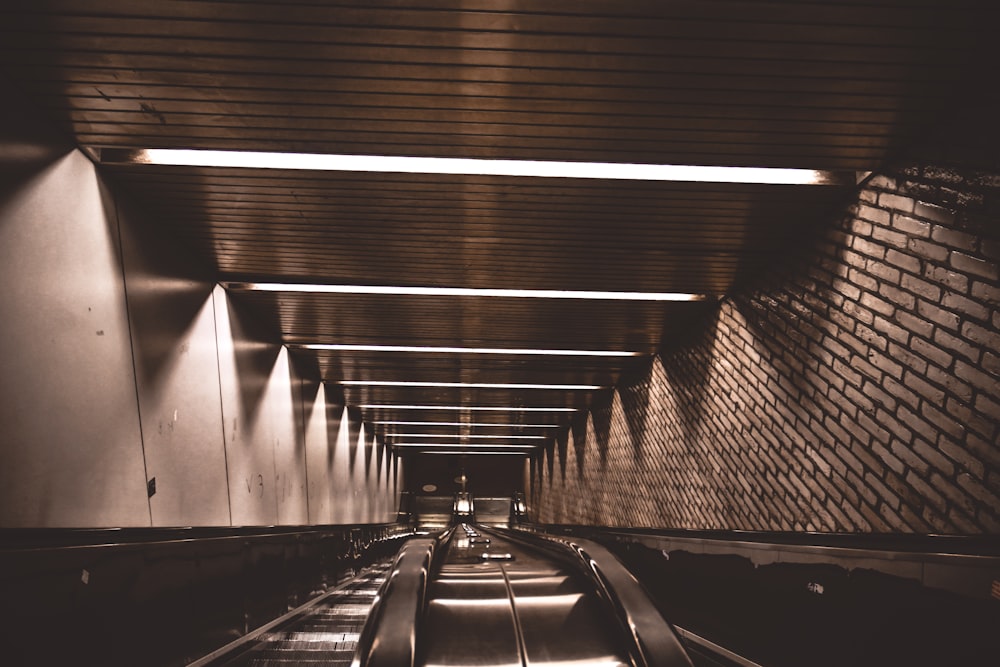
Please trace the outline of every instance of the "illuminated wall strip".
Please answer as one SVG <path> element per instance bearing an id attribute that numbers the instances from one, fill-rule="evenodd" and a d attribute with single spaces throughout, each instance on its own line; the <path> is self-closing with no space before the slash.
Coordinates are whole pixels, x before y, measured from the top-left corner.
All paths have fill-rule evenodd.
<path id="1" fill-rule="evenodd" d="M 473 383 L 451 382 L 422 382 L 416 381 L 412 382 L 396 381 L 341 381 L 334 384 L 346 386 L 373 386 L 396 387 L 420 387 L 453 388 L 509 389 L 554 390 L 596 390 L 604 388 L 600 385 L 565 384 L 539 384 L 517 383 Z"/>
<path id="2" fill-rule="evenodd" d="M 524 429 L 547 428 L 560 428 L 561 424 L 526 424 L 504 423 L 459 422 L 414 421 L 377 420 L 370 422 L 373 425 L 402 426 L 429 426 L 477 427 L 515 428 Z"/>
<path id="3" fill-rule="evenodd" d="M 355 285 L 277 283 L 238 282 L 223 283 L 227 289 L 257 291 L 339 294 L 434 296 L 558 299 L 637 301 L 672 302 L 705 301 L 709 296 L 704 294 L 663 292 L 637 292 L 517 289 L 442 287 Z"/>
<path id="4" fill-rule="evenodd" d="M 357 407 L 364 409 L 420 410 L 465 411 L 496 411 L 551 412 L 577 412 L 578 408 L 558 407 L 523 407 L 509 406 L 505 407 L 493 406 L 445 406 L 423 405 L 403 405 L 381 404 L 365 404 Z"/>
<path id="5" fill-rule="evenodd" d="M 459 354 L 525 355 L 558 356 L 617 357 L 634 357 L 643 356 L 642 352 L 551 349 L 482 348 L 402 346 L 376 345 L 324 344 L 288 344 L 289 348 L 336 351 L 403 352 Z"/>
<path id="6" fill-rule="evenodd" d="M 809 185 L 824 185 L 835 179 L 834 173 L 808 169 L 649 164 L 482 159 L 396 156 L 382 156 L 178 149 L 143 149 L 128 155 L 129 162 L 161 165 L 360 172 L 506 176 L 525 177 L 732 183 Z"/>

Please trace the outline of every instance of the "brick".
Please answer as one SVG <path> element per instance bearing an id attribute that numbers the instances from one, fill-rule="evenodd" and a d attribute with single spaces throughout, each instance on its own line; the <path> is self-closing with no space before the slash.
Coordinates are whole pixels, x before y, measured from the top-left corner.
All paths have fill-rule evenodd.
<path id="1" fill-rule="evenodd" d="M 926 373 L 928 366 L 926 361 L 906 348 L 895 343 L 889 343 L 887 351 L 890 357 L 917 374 L 922 375 Z"/>
<path id="2" fill-rule="evenodd" d="M 906 468 L 902 461 L 890 452 L 886 444 L 880 442 L 876 440 L 871 443 L 872 452 L 887 466 L 898 475 L 905 474 Z"/>
<path id="3" fill-rule="evenodd" d="M 960 318 L 957 314 L 945 310 L 936 305 L 922 299 L 917 302 L 917 311 L 922 317 L 935 323 L 953 330 L 958 330 L 960 323 Z"/>
<path id="4" fill-rule="evenodd" d="M 879 194 L 878 201 L 878 205 L 884 207 L 905 213 L 913 213 L 915 202 L 911 198 L 883 192 Z"/>
<path id="5" fill-rule="evenodd" d="M 953 463 L 947 458 L 925 441 L 921 439 L 917 439 L 914 443 L 913 448 L 915 453 L 944 475 L 949 477 L 953 475 L 955 471 Z"/>
<path id="6" fill-rule="evenodd" d="M 857 372 L 840 360 L 835 360 L 833 366 L 833 370 L 842 378 L 856 387 L 862 387 L 862 376 Z"/>
<path id="7" fill-rule="evenodd" d="M 935 284 L 912 275 L 908 274 L 903 274 L 900 283 L 901 287 L 910 291 L 917 295 L 934 302 L 938 301 L 941 297 L 942 290 Z"/>
<path id="8" fill-rule="evenodd" d="M 892 285 L 884 284 L 879 287 L 879 294 L 896 306 L 911 310 L 914 308 L 916 301 L 915 296 Z"/>
<path id="9" fill-rule="evenodd" d="M 883 385 L 892 396 L 915 409 L 919 406 L 920 398 L 909 389 L 892 379 L 887 377 L 883 381 Z"/>
<path id="10" fill-rule="evenodd" d="M 843 312 L 857 320 L 865 324 L 872 324 L 874 320 L 874 316 L 872 312 L 858 303 L 852 302 L 845 302 L 842 308 Z M 864 298 L 865 294 L 861 297 Z"/>
<path id="11" fill-rule="evenodd" d="M 883 174 L 876 174 L 869 179 L 867 186 L 869 189 L 886 190 L 897 190 L 897 183 L 895 179 Z"/>
<path id="12" fill-rule="evenodd" d="M 935 241 L 951 248 L 968 252 L 974 252 L 978 242 L 977 238 L 973 235 L 952 228 L 939 226 L 935 225 L 932 231 L 931 238 Z"/>
<path id="13" fill-rule="evenodd" d="M 971 291 L 973 298 L 988 302 L 994 305 L 1000 305 L 1000 287 L 977 281 L 973 283 Z"/>
<path id="14" fill-rule="evenodd" d="M 981 361 L 981 368 L 986 371 L 1000 377 L 1000 355 L 989 352 L 985 352 Z"/>
<path id="15" fill-rule="evenodd" d="M 894 250 L 888 250 L 885 254 L 885 261 L 897 268 L 919 275 L 920 271 L 920 260 L 912 255 Z"/>
<path id="16" fill-rule="evenodd" d="M 981 479 L 985 476 L 985 467 L 982 461 L 973 456 L 968 450 L 958 444 L 946 436 L 939 436 L 937 445 L 939 450 L 946 456 L 972 474 Z"/>
<path id="17" fill-rule="evenodd" d="M 941 304 L 945 308 L 982 321 L 988 321 L 992 311 L 984 305 L 978 302 L 950 292 L 946 292 L 941 300 Z"/>
<path id="18" fill-rule="evenodd" d="M 892 304 L 869 293 L 864 293 L 861 298 L 860 303 L 871 310 L 887 316 L 891 316 L 895 312 L 895 308 Z"/>
<path id="19" fill-rule="evenodd" d="M 881 261 L 885 256 L 885 248 L 877 243 L 873 243 L 859 236 L 855 236 L 853 241 L 851 241 L 851 247 L 863 256 L 869 259 L 875 259 Z"/>
<path id="20" fill-rule="evenodd" d="M 839 278 L 832 280 L 832 287 L 836 292 L 853 301 L 858 299 L 860 297 L 861 291 L 857 286 Z"/>
<path id="21" fill-rule="evenodd" d="M 946 502 L 944 496 L 932 487 L 919 476 L 912 471 L 906 474 L 905 480 L 921 497 L 925 502 L 942 512 L 946 510 Z"/>
<path id="22" fill-rule="evenodd" d="M 850 222 L 849 229 L 852 234 L 858 236 L 869 237 L 872 233 L 873 227 L 871 223 L 861 218 L 853 218 Z"/>
<path id="23" fill-rule="evenodd" d="M 913 434 L 911 430 L 899 420 L 884 409 L 881 409 L 876 412 L 876 417 L 883 430 L 879 432 L 878 438 L 888 429 L 895 437 L 905 442 L 909 442 L 912 438 Z M 900 417 L 902 418 L 904 414 L 913 414 L 906 411 L 900 411 Z M 882 440 L 888 442 L 888 436 Z"/>
<path id="24" fill-rule="evenodd" d="M 934 342 L 942 347 L 954 352 L 958 355 L 967 359 L 975 363 L 978 359 L 980 351 L 978 347 L 967 342 L 961 339 L 957 338 L 938 328 L 934 335 Z"/>
<path id="25" fill-rule="evenodd" d="M 908 241 L 909 237 L 906 234 L 880 227 L 874 227 L 872 234 L 872 238 L 889 246 L 904 249 L 908 247 Z"/>
<path id="26" fill-rule="evenodd" d="M 920 412 L 923 417 L 932 424 L 949 435 L 954 438 L 961 438 L 964 434 L 964 429 L 962 425 L 954 420 L 946 414 L 929 403 L 925 401 L 921 406 Z"/>
<path id="27" fill-rule="evenodd" d="M 873 350 L 868 353 L 868 362 L 877 369 L 898 379 L 902 379 L 904 370 L 902 365 L 894 361 L 884 354 L 878 352 Z"/>
<path id="28" fill-rule="evenodd" d="M 956 292 L 963 294 L 968 292 L 969 280 L 966 276 L 939 266 L 927 265 L 924 271 L 924 277 L 932 281 L 947 287 Z"/>
<path id="29" fill-rule="evenodd" d="M 928 339 L 932 337 L 934 329 L 933 323 L 921 318 L 917 317 L 913 314 L 898 309 L 894 316 L 895 321 L 908 331 Z"/>
<path id="30" fill-rule="evenodd" d="M 930 485 L 942 495 L 943 495 L 952 506 L 967 514 L 975 514 L 976 508 L 976 503 L 972 496 L 966 493 L 954 484 L 937 473 L 932 473 L 929 479 Z"/>
<path id="31" fill-rule="evenodd" d="M 891 452 L 902 461 L 912 470 L 922 476 L 926 475 L 930 468 L 930 466 L 912 451 L 910 447 L 898 440 L 894 440 L 890 445 Z M 906 479 L 909 481 L 909 474 Z"/>
<path id="32" fill-rule="evenodd" d="M 950 266 L 959 271 L 994 281 L 1000 280 L 1000 268 L 996 262 L 992 262 L 959 252 L 955 251 L 950 253 L 949 262 Z"/>
<path id="33" fill-rule="evenodd" d="M 880 497 L 881 501 L 894 509 L 898 509 L 901 503 L 900 498 L 884 484 L 877 474 L 870 473 L 866 473 L 864 480 Z"/>
<path id="34" fill-rule="evenodd" d="M 971 402 L 973 394 L 972 388 L 953 374 L 943 371 L 935 366 L 929 366 L 926 373 L 927 379 L 944 388 L 947 392 L 964 400 L 967 402 Z"/>
<path id="35" fill-rule="evenodd" d="M 962 326 L 961 333 L 966 339 L 986 348 L 995 350 L 1000 349 L 1000 332 L 988 329 L 972 322 L 967 322 Z"/>
<path id="36" fill-rule="evenodd" d="M 951 366 L 954 361 L 954 356 L 947 350 L 926 341 L 920 338 L 915 337 L 911 339 L 911 349 L 922 356 L 932 363 L 936 364 L 942 368 L 947 369 Z"/>
<path id="37" fill-rule="evenodd" d="M 913 213 L 918 217 L 935 222 L 949 225 L 954 222 L 954 214 L 948 209 L 932 204 L 921 202 L 916 202 Z"/>
<path id="38" fill-rule="evenodd" d="M 857 214 L 862 219 L 882 225 L 890 225 L 890 212 L 864 204 L 858 205 Z"/>
<path id="39" fill-rule="evenodd" d="M 931 231 L 931 224 L 902 214 L 894 214 L 892 220 L 893 224 L 893 228 L 911 236 L 926 238 L 930 237 Z"/>
<path id="40" fill-rule="evenodd" d="M 879 406 L 891 411 L 895 409 L 897 403 L 895 399 L 878 385 L 870 381 L 866 381 L 862 389 L 864 395 Z"/>
<path id="41" fill-rule="evenodd" d="M 1000 422 L 1000 403 L 985 394 L 980 394 L 975 401 L 975 407 L 977 410 L 991 419 Z"/>
<path id="42" fill-rule="evenodd" d="M 939 262 L 943 262 L 948 259 L 949 251 L 946 247 L 920 239 L 914 238 L 910 238 L 907 246 L 910 251 L 920 257 Z"/>
<path id="43" fill-rule="evenodd" d="M 947 412 L 964 425 L 966 441 L 969 442 L 977 433 L 988 439 L 993 439 L 997 428 L 997 421 L 983 416 L 959 399 L 951 397 L 947 401 L 946 408 Z"/>
<path id="44" fill-rule="evenodd" d="M 848 271 L 848 279 L 854 284 L 864 290 L 875 290 L 878 286 L 878 282 L 871 276 L 856 269 L 853 268 Z"/>
<path id="45" fill-rule="evenodd" d="M 863 412 L 859 412 L 856 419 L 858 424 L 869 434 L 877 440 L 887 444 L 890 440 L 890 435 L 888 431 L 877 423 Z"/>
<path id="46" fill-rule="evenodd" d="M 875 277 L 893 284 L 898 284 L 900 280 L 900 271 L 888 265 L 876 262 L 868 262 L 867 272 Z"/>
<path id="47" fill-rule="evenodd" d="M 910 335 L 907 330 L 880 316 L 874 318 L 872 325 L 875 330 L 883 334 L 896 343 L 905 344 L 908 342 Z"/>

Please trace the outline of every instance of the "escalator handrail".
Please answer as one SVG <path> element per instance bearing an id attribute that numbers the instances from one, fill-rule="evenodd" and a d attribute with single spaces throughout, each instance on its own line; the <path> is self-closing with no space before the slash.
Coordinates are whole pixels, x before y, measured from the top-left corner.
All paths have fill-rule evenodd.
<path id="1" fill-rule="evenodd" d="M 427 589 L 436 553 L 440 553 L 440 545 L 452 531 L 446 531 L 437 537 L 416 538 L 408 540 L 399 551 L 387 576 L 377 595 L 359 639 L 352 667 L 414 667 L 417 655 L 417 640 L 426 601 Z"/>
<path id="2" fill-rule="evenodd" d="M 570 563 L 590 580 L 598 594 L 615 612 L 631 642 L 629 654 L 636 667 L 657 667 L 666 666 L 691 667 L 691 662 L 676 631 L 662 616 L 639 582 L 612 553 L 598 543 L 580 538 L 570 538 L 509 530 L 496 530 L 505 537 L 542 549 L 563 561 Z"/>

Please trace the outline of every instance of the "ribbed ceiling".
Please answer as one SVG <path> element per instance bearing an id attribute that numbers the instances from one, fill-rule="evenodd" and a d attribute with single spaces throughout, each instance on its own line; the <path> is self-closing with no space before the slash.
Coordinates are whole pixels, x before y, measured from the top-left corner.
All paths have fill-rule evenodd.
<path id="1" fill-rule="evenodd" d="M 929 127 L 990 69 L 982 51 L 992 37 L 991 3 L 913 2 L 514 1 L 170 2 L 36 0 L 5 3 L 0 15 L 0 55 L 6 75 L 84 146 L 109 156 L 109 150 L 165 147 L 325 153 L 810 168 L 850 172 L 873 170 Z M 220 281 L 702 293 L 721 296 L 795 247 L 818 220 L 830 216 L 849 187 L 673 183 L 511 177 L 414 175 L 104 164 L 105 173 L 155 212 L 155 224 L 213 266 Z M 612 384 L 640 359 L 305 350 L 296 345 L 327 344 L 610 350 L 653 353 L 709 305 L 468 297 L 303 294 L 233 291 L 280 329 L 285 341 L 331 384 L 349 380 L 496 383 Z M 382 403 L 585 407 L 594 392 L 457 388 L 344 387 L 348 405 Z M 365 409 L 365 420 L 566 423 L 566 415 L 523 412 L 430 412 Z M 444 427 L 426 432 L 481 432 L 490 427 Z"/>

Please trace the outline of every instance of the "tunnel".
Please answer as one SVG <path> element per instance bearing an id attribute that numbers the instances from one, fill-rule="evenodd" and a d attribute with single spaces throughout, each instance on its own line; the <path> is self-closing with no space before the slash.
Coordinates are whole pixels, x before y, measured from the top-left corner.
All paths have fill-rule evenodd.
<path id="1" fill-rule="evenodd" d="M 664 665 L 795 667 L 803 665 L 990 665 L 1000 660 L 1000 148 L 996 3 L 981 0 L 738 1 L 232 0 L 9 0 L 0 7 L 0 510 L 0 662 L 11 665 Z"/>

